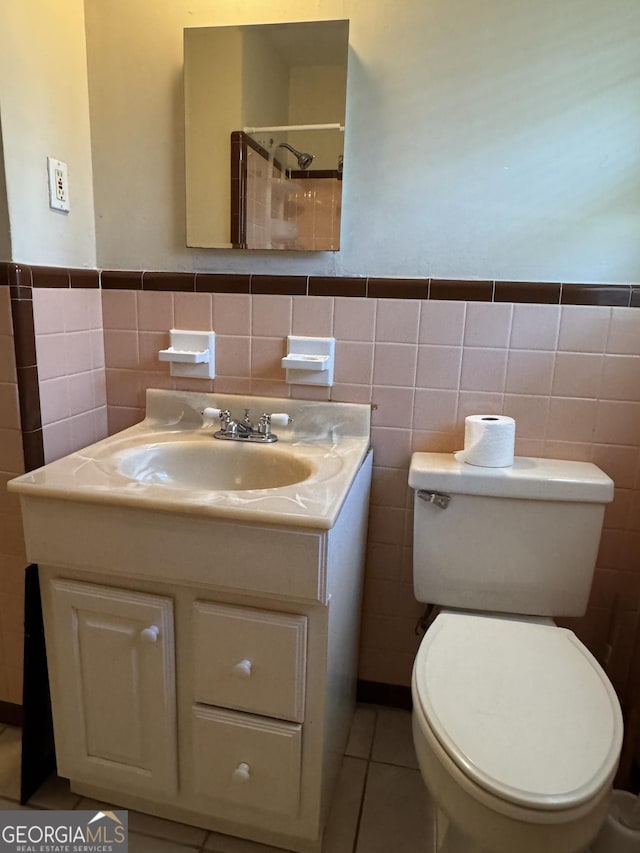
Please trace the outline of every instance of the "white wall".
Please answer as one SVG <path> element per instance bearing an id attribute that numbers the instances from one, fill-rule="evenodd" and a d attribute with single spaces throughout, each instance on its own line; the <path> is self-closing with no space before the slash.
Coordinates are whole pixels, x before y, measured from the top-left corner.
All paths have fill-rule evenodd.
<path id="1" fill-rule="evenodd" d="M 6 186 L 4 162 L 1 127 L 0 121 L 0 261 L 6 261 L 11 260 L 11 247 L 10 224 L 7 202 Z"/>
<path id="2" fill-rule="evenodd" d="M 8 212 L 11 228 L 12 260 L 19 262 L 84 267 L 95 267 L 96 262 L 86 56 L 83 0 L 3 0 L 0 9 L 0 98 Z M 71 208 L 68 214 L 52 211 L 48 204 L 47 155 L 65 161 L 68 166 Z"/>
<path id="3" fill-rule="evenodd" d="M 640 4 L 635 0 L 539 0 L 535 3 L 511 3 L 501 0 L 408 0 L 392 8 L 381 0 L 231 0 L 221 5 L 202 0 L 86 0 L 99 267 L 367 275 L 468 277 L 627 282 L 640 279 L 640 147 L 637 143 L 640 132 Z M 186 249 L 182 73 L 182 31 L 184 27 L 284 21 L 349 17 L 351 48 L 347 108 L 342 250 L 336 255 L 243 253 Z"/>

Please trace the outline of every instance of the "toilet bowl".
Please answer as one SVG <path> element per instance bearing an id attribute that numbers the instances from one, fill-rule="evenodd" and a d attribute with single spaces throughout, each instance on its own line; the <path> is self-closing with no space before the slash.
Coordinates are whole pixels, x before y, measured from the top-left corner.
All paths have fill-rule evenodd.
<path id="1" fill-rule="evenodd" d="M 592 463 L 517 457 L 508 468 L 480 468 L 457 460 L 452 454 L 414 453 L 408 483 L 415 491 L 413 553 L 414 590 L 417 600 L 444 608 L 431 624 L 418 650 L 412 679 L 414 740 L 421 773 L 439 811 L 438 851 L 442 853 L 584 853 L 605 820 L 622 741 L 622 717 L 616 693 L 598 663 L 572 632 L 554 625 L 553 616 L 582 616 L 587 608 L 606 504 L 613 499 L 613 481 Z"/>
<path id="2" fill-rule="evenodd" d="M 438 807 L 440 819 L 452 822 L 438 849 L 452 853 L 577 853 L 586 850 L 605 819 L 624 729 L 618 700 L 602 668 L 573 633 L 548 621 L 518 616 L 443 611 L 435 618 L 418 651 L 412 677 L 414 743 L 421 773 Z"/>

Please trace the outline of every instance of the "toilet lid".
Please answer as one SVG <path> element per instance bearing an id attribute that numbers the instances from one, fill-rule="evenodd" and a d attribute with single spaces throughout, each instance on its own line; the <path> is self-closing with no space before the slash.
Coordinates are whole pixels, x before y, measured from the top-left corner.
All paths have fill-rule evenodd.
<path id="1" fill-rule="evenodd" d="M 571 631 L 551 625 L 508 617 L 441 613 L 428 630 L 417 654 L 414 670 L 414 694 L 433 733 L 453 761 L 472 781 L 505 800 L 539 809 L 561 809 L 578 805 L 593 796 L 609 779 L 617 766 L 622 740 L 622 717 L 617 696 L 597 661 Z"/>

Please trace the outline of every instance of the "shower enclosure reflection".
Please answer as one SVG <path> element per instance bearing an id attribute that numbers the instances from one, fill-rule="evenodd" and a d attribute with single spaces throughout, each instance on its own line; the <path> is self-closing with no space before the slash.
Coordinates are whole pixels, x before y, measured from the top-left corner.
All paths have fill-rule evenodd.
<path id="1" fill-rule="evenodd" d="M 235 248 L 321 251 L 338 251 L 340 244 L 340 233 L 343 148 L 342 139 L 344 128 L 339 125 L 320 125 L 315 127 L 249 128 L 231 134 L 231 240 Z M 312 150 L 302 150 L 284 139 L 293 139 L 304 136 L 304 144 Z"/>
<path id="2" fill-rule="evenodd" d="M 338 251 L 339 243 L 349 24 L 344 20 L 185 29 L 184 34 L 184 58 L 187 246 L 208 248 L 271 249 Z"/>

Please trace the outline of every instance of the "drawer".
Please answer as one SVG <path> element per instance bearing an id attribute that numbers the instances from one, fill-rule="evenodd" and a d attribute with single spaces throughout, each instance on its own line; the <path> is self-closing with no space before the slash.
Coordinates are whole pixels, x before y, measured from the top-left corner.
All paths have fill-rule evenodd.
<path id="1" fill-rule="evenodd" d="M 200 706 L 193 706 L 193 743 L 194 793 L 207 801 L 214 811 L 216 804 L 273 813 L 288 817 L 296 817 L 299 801 L 301 750 L 301 726 L 240 713 Z"/>
<path id="2" fill-rule="evenodd" d="M 194 701 L 299 722 L 304 718 L 307 617 L 249 608 L 202 602 L 195 602 L 194 607 Z"/>

